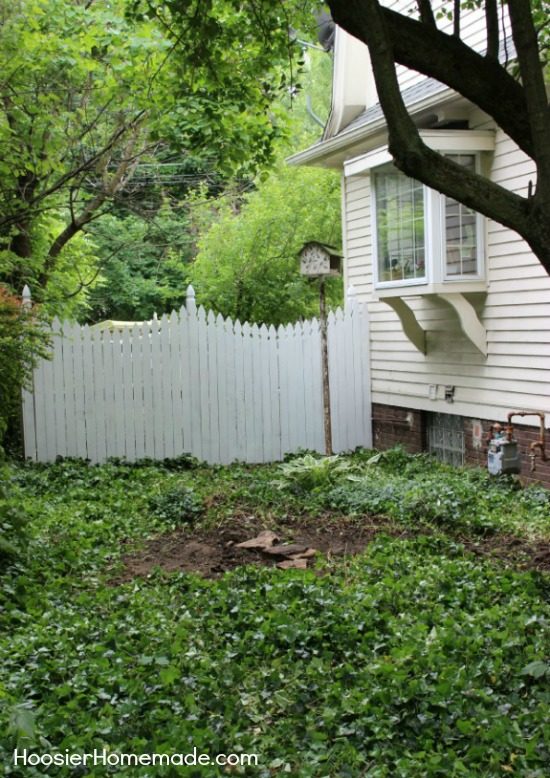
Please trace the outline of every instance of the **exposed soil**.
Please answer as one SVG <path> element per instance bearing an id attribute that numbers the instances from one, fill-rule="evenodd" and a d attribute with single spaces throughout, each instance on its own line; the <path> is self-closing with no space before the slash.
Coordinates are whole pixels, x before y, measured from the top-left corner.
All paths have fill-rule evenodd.
<path id="1" fill-rule="evenodd" d="M 542 572 L 550 572 L 550 543 L 543 541 L 536 542 L 504 534 L 499 534 L 475 540 L 471 538 L 462 537 L 458 538 L 468 551 L 480 555 L 496 559 L 507 563 L 516 568 L 534 570 Z"/>
<path id="2" fill-rule="evenodd" d="M 264 525 L 253 516 L 236 516 L 215 529 L 203 530 L 183 528 L 148 541 L 143 549 L 123 556 L 124 569 L 111 580 L 114 585 L 126 582 L 138 576 L 148 576 L 156 567 L 168 572 L 193 572 L 208 578 L 215 578 L 236 567 L 250 564 L 284 568 L 293 567 L 304 568 L 312 566 L 319 554 L 328 559 L 355 555 L 363 551 L 376 535 L 383 534 L 410 539 L 415 534 L 430 534 L 429 528 L 419 528 L 415 533 L 381 517 L 365 517 L 353 520 L 329 515 L 281 527 Z M 462 537 L 457 538 L 470 552 L 502 561 L 517 568 L 550 571 L 550 543 L 534 543 L 508 535 L 496 535 L 477 539 Z M 238 544 L 255 539 L 265 530 L 273 530 L 276 537 L 270 547 L 260 548 L 255 547 L 239 548 Z"/>

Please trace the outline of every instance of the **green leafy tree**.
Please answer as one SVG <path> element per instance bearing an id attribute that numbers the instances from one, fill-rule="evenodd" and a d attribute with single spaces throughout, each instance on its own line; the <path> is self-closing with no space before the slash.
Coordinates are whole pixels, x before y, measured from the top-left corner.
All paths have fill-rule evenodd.
<path id="1" fill-rule="evenodd" d="M 155 312 L 161 313 L 178 308 L 183 304 L 188 283 L 188 269 L 191 258 L 193 239 L 187 207 L 176 209 L 166 200 L 157 212 L 147 218 L 132 214 L 126 216 L 106 215 L 94 228 L 94 239 L 101 261 L 98 279 L 88 298 L 86 316 L 91 322 L 105 319 L 124 320 L 139 320 L 150 319 Z"/>
<path id="2" fill-rule="evenodd" d="M 242 178 L 220 188 L 220 178 L 201 183 L 195 177 L 192 192 L 186 192 L 178 171 L 168 165 L 150 174 L 159 182 L 158 196 L 162 198 L 161 208 L 150 210 L 151 190 L 146 190 L 143 203 L 126 215 L 122 207 L 91 226 L 101 266 L 100 275 L 89 295 L 89 307 L 85 314 L 89 320 L 110 319 L 140 320 L 178 307 L 183 303 L 187 284 L 191 281 L 200 283 L 202 297 L 207 305 L 235 314 L 235 306 L 228 307 L 228 300 L 239 297 L 241 315 L 267 317 L 271 321 L 280 321 L 280 316 L 291 319 L 317 312 L 317 291 L 300 278 L 296 258 L 291 252 L 300 248 L 298 238 L 290 244 L 285 230 L 276 226 L 279 205 L 288 197 L 287 191 L 299 187 L 299 194 L 290 204 L 296 222 L 300 219 L 311 226 L 311 237 L 318 237 L 318 224 L 323 224 L 321 235 L 339 241 L 337 185 L 333 183 L 324 187 L 321 182 L 326 173 L 309 174 L 303 171 L 289 171 L 284 164 L 284 157 L 317 138 L 330 104 L 331 59 L 318 46 L 306 47 L 300 80 L 303 89 L 297 94 L 286 89 L 276 106 L 289 129 L 287 138 L 273 147 L 278 161 L 275 171 L 259 175 L 255 183 Z M 197 252 L 197 242 L 221 219 L 222 225 L 216 226 L 211 240 L 213 246 L 229 223 L 234 252 L 226 246 L 224 282 L 229 288 L 220 293 L 220 279 L 216 263 L 210 264 L 202 255 L 198 264 L 189 267 Z M 246 270 L 241 266 L 246 231 L 258 229 L 257 218 L 243 199 L 243 190 L 252 190 L 257 215 L 271 213 L 270 224 L 263 226 L 265 248 L 257 256 L 254 248 L 246 260 Z M 293 304 L 282 306 L 277 292 L 269 292 L 269 303 L 266 299 L 266 251 L 279 258 L 270 265 L 268 277 L 272 289 L 292 288 Z M 244 300 L 255 297 L 257 310 L 252 312 Z M 330 299 L 339 299 L 337 282 Z M 140 176 L 138 170 L 133 184 L 138 185 Z M 305 175 L 308 183 L 303 187 L 300 181 Z M 284 209 L 279 218 L 288 219 Z M 329 205 L 324 199 L 329 192 Z"/>
<path id="3" fill-rule="evenodd" d="M 71 0 L 0 0 L 0 181 L 0 278 L 18 292 L 25 281 L 32 285 L 35 298 L 50 298 L 58 270 L 81 262 L 81 251 L 69 254 L 72 242 L 110 209 L 114 200 L 127 206 L 131 197 L 143 195 L 132 184 L 141 165 L 157 163 L 176 153 L 187 164 L 190 159 L 198 175 L 215 171 L 223 178 L 239 170 L 250 171 L 270 157 L 273 140 L 282 130 L 276 110 L 267 111 L 279 86 L 276 61 L 281 52 L 261 52 L 254 40 L 237 50 L 227 46 L 234 39 L 239 21 L 230 15 L 220 23 L 223 34 L 208 46 L 209 60 L 205 65 L 196 49 L 200 43 L 172 33 L 172 19 L 165 14 L 142 11 L 130 16 L 128 0 L 80 2 Z M 80 264 L 81 282 L 86 282 L 87 274 Z M 75 291 L 60 289 L 66 295 Z"/>
<path id="4" fill-rule="evenodd" d="M 195 287 L 198 301 L 206 306 L 242 321 L 261 322 L 278 325 L 319 314 L 318 286 L 299 274 L 298 252 L 304 243 L 313 239 L 336 245 L 340 243 L 339 177 L 325 171 L 291 169 L 281 162 L 268 178 L 259 184 L 258 189 L 245 196 L 237 211 L 229 204 L 223 205 L 217 221 L 199 242 L 199 253 L 190 270 L 190 278 Z M 342 299 L 342 279 L 331 279 L 327 286 L 330 305 L 337 305 Z"/>
<path id="5" fill-rule="evenodd" d="M 287 156 L 317 139 L 330 106 L 331 58 L 312 43 L 304 48 L 299 90 L 288 90 L 281 103 L 288 116 L 289 134 L 276 145 L 277 164 L 269 173 L 265 172 L 257 178 L 254 188 L 244 196 L 220 201 L 212 224 L 206 223 L 198 242 L 198 254 L 189 274 L 200 302 L 233 318 L 278 325 L 317 315 L 319 311 L 318 285 L 300 275 L 298 254 L 305 241 L 316 240 L 338 246 L 341 240 L 339 177 L 331 171 L 291 168 L 284 163 Z M 330 279 L 327 284 L 328 301 L 333 308 L 342 302 L 342 279 Z M 202 209 L 208 212 L 212 221 L 212 205 Z"/>

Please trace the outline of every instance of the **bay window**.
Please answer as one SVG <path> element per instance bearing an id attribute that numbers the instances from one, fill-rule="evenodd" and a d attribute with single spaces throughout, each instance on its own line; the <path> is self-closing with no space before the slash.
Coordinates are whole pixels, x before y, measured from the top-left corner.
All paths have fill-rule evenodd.
<path id="1" fill-rule="evenodd" d="M 416 315 L 420 309 L 408 300 L 427 294 L 454 310 L 464 335 L 483 356 L 487 357 L 487 334 L 476 305 L 487 292 L 484 256 L 484 219 L 479 213 L 401 173 L 392 163 L 388 146 L 377 144 L 367 152 L 344 162 L 344 177 L 351 182 L 364 175 L 369 176 L 370 184 L 372 257 L 374 278 L 373 301 L 383 303 L 391 308 L 400 320 L 404 333 L 415 348 L 423 354 L 427 354 L 428 340 L 424 321 Z M 418 130 L 425 144 L 472 172 L 487 172 L 494 146 L 494 131 L 444 128 Z"/>
<path id="2" fill-rule="evenodd" d="M 424 192 L 421 184 L 403 175 L 396 175 L 391 171 L 375 173 L 375 184 L 379 273 L 379 281 L 390 282 L 425 279 L 424 210 Z"/>
<path id="3" fill-rule="evenodd" d="M 483 219 L 478 213 L 453 199 L 445 196 L 408 177 L 389 163 L 371 170 L 373 193 L 374 250 L 376 287 L 381 289 L 395 287 L 458 282 L 479 281 L 483 279 Z M 472 171 L 476 171 L 477 157 L 474 153 L 448 154 L 450 159 Z"/>
<path id="4" fill-rule="evenodd" d="M 478 258 L 478 234 L 476 213 L 462 204 L 450 198 L 444 197 L 444 244 L 445 274 L 447 278 L 479 275 Z M 475 173 L 475 156 L 470 154 L 462 154 L 460 155 L 449 155 L 453 161 L 465 167 Z"/>

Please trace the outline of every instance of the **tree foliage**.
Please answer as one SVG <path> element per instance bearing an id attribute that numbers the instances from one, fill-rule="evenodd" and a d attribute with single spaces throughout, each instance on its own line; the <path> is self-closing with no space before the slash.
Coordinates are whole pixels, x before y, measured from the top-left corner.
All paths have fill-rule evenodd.
<path id="1" fill-rule="evenodd" d="M 130 14 L 127 0 L 82 3 L 75 0 L 0 0 L 0 54 L 0 277 L 18 291 L 26 281 L 32 285 L 35 297 L 48 297 L 60 266 L 80 264 L 69 248 L 72 241 L 112 207 L 113 200 L 127 206 L 144 195 L 143 179 L 135 178 L 142 163 L 163 165 L 175 157 L 199 176 L 214 171 L 222 179 L 239 171 L 249 173 L 270 157 L 272 141 L 281 131 L 275 110 L 268 112 L 280 76 L 264 74 L 264 67 L 276 73 L 278 52 L 262 52 L 258 45 L 230 49 L 210 44 L 208 64 L 203 63 L 195 46 L 181 36 L 171 37 L 171 23 L 164 12 Z M 240 20 L 227 17 L 222 26 L 228 41 Z"/>
<path id="2" fill-rule="evenodd" d="M 228 204 L 223 208 L 218 220 L 199 242 L 199 253 L 190 270 L 190 279 L 195 286 L 198 302 L 242 321 L 263 322 L 276 325 L 290 322 L 302 317 L 318 315 L 318 287 L 299 274 L 298 253 L 304 243 L 312 239 L 334 244 L 340 242 L 339 178 L 325 171 L 288 169 L 283 162 L 257 190 L 247 195 L 237 213 Z M 341 301 L 341 279 L 334 279 L 329 286 L 329 300 L 334 305 Z"/>
<path id="3" fill-rule="evenodd" d="M 123 320 L 138 320 L 151 319 L 155 312 L 161 313 L 178 308 L 183 304 L 188 283 L 188 271 L 193 244 L 192 227 L 187 206 L 176 210 L 167 199 L 156 212 L 147 218 L 131 214 L 124 215 L 108 214 L 94 228 L 94 239 L 98 254 L 101 258 L 97 282 L 88 295 L 85 317 L 91 321 L 106 319 Z"/>
<path id="4" fill-rule="evenodd" d="M 327 116 L 330 104 L 331 60 L 325 53 L 305 48 L 299 91 L 289 90 L 279 103 L 288 115 L 289 137 L 281 140 L 274 146 L 277 162 L 273 169 L 258 176 L 249 192 L 225 197 L 214 203 L 203 205 L 193 217 L 199 229 L 198 254 L 189 271 L 189 278 L 195 287 L 198 301 L 233 318 L 276 325 L 319 314 L 318 286 L 300 275 L 298 254 L 305 241 L 316 240 L 340 247 L 341 240 L 339 178 L 331 171 L 293 168 L 286 165 L 285 157 L 315 141 L 319 134 L 319 124 Z M 342 303 L 342 279 L 331 279 L 327 285 L 329 304 L 334 307 Z M 206 219 L 200 224 L 201 214 L 206 214 Z"/>

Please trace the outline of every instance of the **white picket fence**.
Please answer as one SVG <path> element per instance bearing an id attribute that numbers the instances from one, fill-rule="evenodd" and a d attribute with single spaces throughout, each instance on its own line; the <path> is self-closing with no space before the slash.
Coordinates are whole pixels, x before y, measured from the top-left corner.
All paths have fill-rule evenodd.
<path id="1" fill-rule="evenodd" d="M 34 371 L 32 391 L 23 393 L 25 456 L 37 461 L 53 461 L 57 456 L 86 458 L 96 463 L 111 457 L 163 459 L 189 453 L 210 463 L 275 461 L 298 449 L 324 450 L 320 329 L 317 319 L 277 328 L 238 323 L 195 307 L 192 289 L 184 308 L 158 320 L 115 331 L 56 321 L 53 325 L 53 352 L 51 360 L 42 360 Z M 364 307 L 352 301 L 345 313 L 341 310 L 328 316 L 328 339 L 333 445 L 335 452 L 371 445 L 367 314 Z"/>

